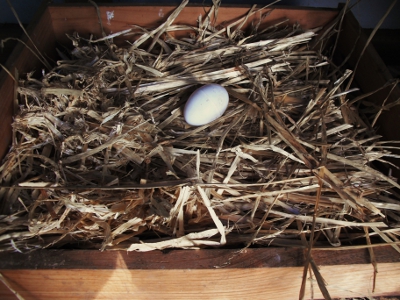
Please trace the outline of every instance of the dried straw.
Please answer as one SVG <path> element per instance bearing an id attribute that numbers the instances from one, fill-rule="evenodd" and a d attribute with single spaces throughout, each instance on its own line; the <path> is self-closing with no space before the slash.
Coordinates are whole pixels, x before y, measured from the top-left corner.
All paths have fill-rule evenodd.
<path id="1" fill-rule="evenodd" d="M 353 244 L 372 249 L 376 240 L 383 240 L 397 250 L 400 216 L 399 196 L 392 189 L 399 186 L 395 179 L 375 168 L 375 162 L 384 163 L 386 157 L 398 157 L 390 150 L 398 148 L 380 141 L 371 125 L 376 115 L 365 115 L 351 106 L 355 89 L 344 86 L 353 72 L 339 69 L 328 58 L 330 54 L 310 47 L 310 42 L 318 35 L 319 29 L 303 31 L 299 26 L 290 27 L 283 24 L 262 29 L 258 23 L 246 33 L 242 27 L 249 16 L 261 12 L 253 7 L 246 16 L 224 27 L 215 27 L 218 5 L 212 6 L 196 28 L 172 23 L 188 2 L 183 2 L 167 20 L 157 28 L 146 29 L 135 26 L 130 30 L 86 41 L 77 34 L 70 36 L 75 48 L 39 80 L 29 75 L 18 82 L 19 111 L 12 126 L 14 134 L 12 146 L 1 167 L 1 187 L 0 250 L 25 252 L 33 249 L 62 247 L 148 251 L 155 249 L 180 248 L 189 249 L 221 246 L 240 247 L 253 244 L 338 249 Z M 217 83 L 225 87 L 230 95 L 229 107 L 222 117 L 206 125 L 191 128 L 183 119 L 182 108 L 191 92 L 201 84 Z M 112 41 L 117 36 L 134 39 L 128 47 L 117 47 Z M 179 30 L 190 31 L 186 38 L 176 39 L 170 33 Z M 316 266 L 309 254 L 310 267 L 315 271 Z M 357 94 L 356 102 L 364 96 Z"/>

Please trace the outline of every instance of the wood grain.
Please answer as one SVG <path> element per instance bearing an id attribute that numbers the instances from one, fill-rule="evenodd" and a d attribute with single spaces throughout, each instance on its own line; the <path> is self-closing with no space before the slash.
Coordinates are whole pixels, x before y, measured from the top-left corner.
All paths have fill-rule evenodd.
<path id="1" fill-rule="evenodd" d="M 237 249 L 207 249 L 190 251 L 186 250 L 174 250 L 166 252 L 157 251 L 145 252 L 107 251 L 101 252 L 97 250 L 38 250 L 26 254 L 16 253 L 0 253 L 0 270 L 43 269 L 126 269 L 212 269 L 216 267 L 233 268 L 253 268 L 298 267 L 304 265 L 304 250 L 296 248 L 251 248 L 241 252 Z M 326 266 L 351 264 L 353 265 L 370 263 L 369 256 L 367 249 L 359 249 L 357 250 L 333 251 L 313 250 L 313 257 L 317 264 Z M 373 249 L 378 263 L 400 263 L 400 256 L 390 245 Z"/>
<path id="2" fill-rule="evenodd" d="M 294 299 L 298 297 L 302 274 L 302 267 L 284 268 L 228 269 L 196 269 L 164 270 L 130 270 L 126 269 L 106 270 L 12 270 L 2 272 L 15 289 L 26 299 L 175 299 L 229 299 Z M 321 272 L 327 282 L 329 291 L 332 297 L 351 297 L 396 295 L 400 293 L 400 264 L 380 264 L 375 293 L 372 293 L 372 265 L 347 265 L 325 266 L 321 267 Z M 306 299 L 311 298 L 311 283 L 313 284 L 314 298 L 321 300 L 322 296 L 315 282 L 311 280 L 307 284 Z M 1 289 L 0 294 L 1 299 L 16 299 L 6 295 Z"/>
<path id="3" fill-rule="evenodd" d="M 101 252 L 93 250 L 41 250 L 26 254 L 12 253 L 0 255 L 0 271 L 15 289 L 26 299 L 127 299 L 135 294 L 135 299 L 148 299 L 156 297 L 163 299 L 195 299 L 199 294 L 205 299 L 237 299 L 241 298 L 254 299 L 292 299 L 297 297 L 300 287 L 303 262 L 303 249 L 267 248 L 248 249 L 239 254 L 237 249 L 211 249 L 195 251 L 183 250 L 175 250 L 167 252 L 156 251 L 143 253 L 129 253 L 122 251 Z M 374 250 L 378 264 L 378 275 L 376 291 L 372 293 L 372 280 L 373 268 L 369 261 L 368 251 L 364 249 L 340 251 L 313 250 L 313 256 L 328 284 L 328 289 L 333 297 L 348 297 L 400 295 L 400 256 L 393 248 L 385 246 Z M 0 299 L 15 299 L 5 286 L 0 286 Z M 317 285 L 310 279 L 307 298 L 311 296 L 311 285 L 312 281 L 316 299 L 321 298 Z"/>
<path id="4" fill-rule="evenodd" d="M 116 32 L 128 29 L 134 24 L 142 26 L 146 28 L 154 28 L 165 22 L 167 18 L 175 8 L 175 6 L 100 6 L 103 25 L 106 33 Z M 90 6 L 71 7 L 59 6 L 50 6 L 49 11 L 52 17 L 54 31 L 58 41 L 64 42 L 68 42 L 65 33 L 71 34 L 75 32 L 79 32 L 81 36 L 88 37 L 91 33 L 98 37 L 101 36 L 100 27 L 94 7 Z M 322 26 L 334 18 L 338 12 L 332 9 L 322 10 L 291 8 L 276 8 L 272 10 L 268 8 L 262 12 L 265 14 L 271 13 L 261 22 L 260 29 L 274 24 L 287 18 L 291 20 L 286 24 L 291 25 L 297 23 L 305 29 L 314 28 Z M 205 16 L 205 9 L 201 6 L 187 6 L 176 19 L 174 24 L 183 24 L 197 26 L 197 21 L 200 15 Z M 250 8 L 250 7 L 220 7 L 218 21 L 217 25 L 222 25 L 235 20 L 246 15 Z M 246 21 L 246 26 L 260 18 L 260 14 L 255 14 Z M 179 32 L 171 32 L 171 35 L 178 37 L 189 34 L 180 30 Z M 107 12 L 112 12 L 115 16 L 108 21 L 107 17 Z M 115 39 L 117 43 L 128 39 L 124 37 Z"/>

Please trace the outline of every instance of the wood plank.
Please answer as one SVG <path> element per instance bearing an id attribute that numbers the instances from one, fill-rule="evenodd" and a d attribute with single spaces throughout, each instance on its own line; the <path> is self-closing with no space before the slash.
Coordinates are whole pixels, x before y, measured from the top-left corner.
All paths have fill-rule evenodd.
<path id="1" fill-rule="evenodd" d="M 389 71 L 371 43 L 361 59 L 358 67 L 355 73 L 355 81 L 364 93 L 372 92 L 383 86 L 393 79 Z M 354 68 L 356 63 L 367 40 L 367 36 L 362 31 L 353 14 L 347 14 L 344 20 L 341 34 L 338 43 L 338 50 L 344 57 L 352 53 L 348 62 L 351 68 Z M 378 133 L 383 135 L 385 140 L 400 140 L 400 130 L 394 130 L 394 125 L 398 124 L 400 112 L 400 106 L 398 105 L 388 110 L 384 111 L 378 120 Z M 389 93 L 391 87 L 388 87 L 368 97 L 368 100 L 380 106 Z M 388 104 L 400 98 L 400 89 L 398 85 L 391 94 L 386 104 Z M 356 41 L 357 41 L 354 50 L 353 48 Z M 398 160 L 394 162 L 398 165 Z"/>
<path id="2" fill-rule="evenodd" d="M 11 126 L 13 111 L 12 98 L 13 100 L 13 90 L 14 82 L 9 76 L 0 82 L 4 84 L 0 87 L 0 102 L 1 109 L 0 112 L 0 141 L 1 139 L 0 148 L 0 160 L 4 157 L 8 150 L 11 142 Z"/>
<path id="3" fill-rule="evenodd" d="M 355 73 L 355 83 L 359 86 L 363 93 L 367 93 L 372 92 L 382 87 L 389 82 L 393 82 L 393 78 L 390 72 L 372 44 L 370 44 L 361 58 L 359 65 Z M 348 62 L 348 67 L 353 70 L 368 38 L 361 29 L 356 19 L 353 14 L 347 14 L 344 19 L 341 33 L 338 42 L 337 49 L 343 60 L 346 56 L 350 55 Z M 383 136 L 382 140 L 391 141 L 400 141 L 400 130 L 397 130 L 399 122 L 400 106 L 398 105 L 386 110 L 384 110 L 377 121 L 375 128 L 376 132 Z M 400 86 L 398 85 L 391 91 L 392 86 L 389 86 L 369 96 L 367 100 L 380 107 L 387 96 L 388 98 L 386 105 L 400 99 Z M 388 173 L 390 168 L 391 175 L 395 178 L 400 178 L 400 169 L 393 168 L 392 166 L 380 164 L 379 166 L 384 173 Z M 385 157 L 385 159 L 396 166 L 400 167 L 400 162 L 398 158 Z M 400 151 L 396 149 L 391 149 L 392 153 L 400 155 Z M 398 146 L 396 143 L 391 146 Z"/>
<path id="4" fill-rule="evenodd" d="M 182 250 L 175 250 L 167 252 L 156 251 L 143 253 L 128 253 L 124 251 L 54 250 L 40 250 L 26 254 L 12 253 L 0 255 L 0 271 L 17 291 L 26 299 L 82 299 L 86 298 L 107 299 L 116 298 L 127 299 L 134 294 L 136 299 L 147 299 L 155 297 L 166 299 L 186 299 L 195 298 L 200 292 L 203 298 L 226 299 L 244 298 L 251 299 L 264 299 L 268 297 L 290 299 L 297 297 L 300 287 L 303 262 L 303 249 L 267 248 L 248 249 L 239 255 L 236 249 L 208 249 L 196 251 Z M 374 248 L 378 266 L 377 290 L 372 294 L 372 280 L 373 268 L 369 261 L 368 251 L 364 249 L 340 251 L 313 250 L 313 256 L 328 284 L 329 291 L 333 297 L 350 297 L 400 295 L 400 255 L 390 246 Z M 0 299 L 13 299 L 5 286 L 0 286 Z M 322 298 L 317 285 L 313 281 L 314 298 Z M 311 280 L 307 289 L 309 298 L 311 295 Z"/>
<path id="5" fill-rule="evenodd" d="M 382 59 L 386 66 L 390 69 L 390 66 L 400 66 L 400 57 L 398 54 L 400 47 L 400 28 L 398 29 L 379 29 L 372 40 L 372 44 Z M 373 29 L 363 29 L 363 32 L 368 36 L 370 35 Z"/>
<path id="6" fill-rule="evenodd" d="M 102 21 L 106 33 L 116 32 L 128 29 L 134 24 L 142 26 L 146 28 L 154 28 L 166 21 L 167 18 L 177 6 L 155 6 L 100 6 Z M 52 17 L 55 34 L 58 40 L 65 43 L 70 43 L 64 34 L 78 32 L 82 36 L 88 37 L 91 33 L 98 37 L 102 35 L 101 33 L 96 11 L 94 7 L 89 5 L 76 7 L 72 6 L 50 6 L 49 11 Z M 286 18 L 291 20 L 286 24 L 291 25 L 297 23 L 304 28 L 308 29 L 322 26 L 331 20 L 337 15 L 338 11 L 330 9 L 322 10 L 291 8 L 285 8 L 265 9 L 264 14 L 270 13 L 262 22 L 261 28 L 272 25 Z M 174 24 L 185 24 L 196 26 L 199 15 L 205 15 L 205 9 L 201 6 L 187 6 L 177 18 Z M 228 21 L 236 20 L 240 17 L 246 15 L 250 7 L 220 7 L 218 21 L 217 25 L 223 24 Z M 246 23 L 246 27 L 261 16 L 255 13 Z M 179 36 L 187 35 L 187 32 L 179 31 L 170 35 Z M 108 21 L 106 12 L 113 13 L 114 17 Z M 115 39 L 117 42 L 128 38 L 124 37 Z"/>
<path id="7" fill-rule="evenodd" d="M 296 267 L 304 265 L 303 250 L 296 248 L 270 248 L 251 248 L 241 253 L 237 252 L 241 249 L 205 249 L 192 251 L 184 250 L 174 250 L 165 252 L 157 251 L 145 252 L 107 251 L 101 252 L 97 250 L 56 250 L 48 249 L 34 251 L 26 254 L 16 253 L 0 253 L 0 270 L 37 269 L 116 269 L 124 268 L 133 269 L 210 269 L 220 266 L 227 268 L 247 268 Z M 356 250 L 333 251 L 325 250 L 313 250 L 313 257 L 317 264 L 328 266 L 328 265 L 369 264 L 369 255 L 367 249 L 358 249 Z M 400 256 L 391 246 L 384 246 L 373 249 L 378 263 L 400 263 Z"/>
<path id="8" fill-rule="evenodd" d="M 2 159 L 7 152 L 11 141 L 11 126 L 13 113 L 14 83 L 13 79 L 1 68 L 0 77 L 0 129 L 0 159 Z M 39 50 L 44 56 L 50 58 L 54 57 L 55 45 L 55 37 L 52 28 L 52 21 L 47 10 L 45 10 L 41 16 L 41 18 L 29 26 L 28 32 L 30 32 L 31 36 Z M 6 62 L 5 66 L 14 76 L 16 68 L 22 77 L 25 73 L 35 71 L 40 73 L 42 66 L 34 54 L 19 42 Z M 28 46 L 32 48 L 32 44 L 24 39 Z"/>
<path id="9" fill-rule="evenodd" d="M 22 34 L 22 30 L 18 24 L 2 23 L 4 24 L 0 24 L 0 40 L 3 40 L 10 37 L 19 38 L 20 38 Z M 8 57 L 11 53 L 15 47 L 17 43 L 17 42 L 13 40 L 5 43 L 4 42 L 4 46 L 5 47 L 0 50 L 0 63 L 4 65 L 5 64 Z"/>
<path id="10" fill-rule="evenodd" d="M 201 299 L 294 299 L 298 297 L 302 274 L 302 267 L 285 268 L 226 269 L 131 270 L 127 269 L 105 270 L 11 270 L 1 272 L 16 290 L 26 299 L 133 299 L 187 299 L 198 299 L 201 294 Z M 379 270 L 375 293 L 372 292 L 372 277 L 373 269 L 371 265 L 344 265 L 324 266 L 319 269 L 327 282 L 329 291 L 332 297 L 357 297 L 392 296 L 400 293 L 400 263 L 394 264 L 378 264 Z M 306 295 L 307 299 L 311 298 L 311 281 L 313 286 L 315 300 L 323 298 L 315 282 L 310 280 L 307 284 Z M 1 288 L 0 293 L 1 299 L 15 299 L 6 296 Z"/>

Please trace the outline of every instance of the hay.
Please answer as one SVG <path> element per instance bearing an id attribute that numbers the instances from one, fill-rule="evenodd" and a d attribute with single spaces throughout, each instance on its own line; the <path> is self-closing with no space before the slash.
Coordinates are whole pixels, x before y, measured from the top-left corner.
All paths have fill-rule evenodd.
<path id="1" fill-rule="evenodd" d="M 304 237 L 315 237 L 314 247 L 340 249 L 354 243 L 372 249 L 377 236 L 400 252 L 398 245 L 400 204 L 393 188 L 399 186 L 395 179 L 376 169 L 373 162 L 385 162 L 385 157 L 398 157 L 389 151 L 398 148 L 380 141 L 370 124 L 375 124 L 377 114 L 366 116 L 355 110 L 351 103 L 364 97 L 345 84 L 353 72 L 338 70 L 326 53 L 311 47 L 310 42 L 320 37 L 319 29 L 303 31 L 299 26 L 274 26 L 243 31 L 242 26 L 250 15 L 263 12 L 253 7 L 246 16 L 224 27 L 214 27 L 219 5 L 213 6 L 195 28 L 173 23 L 187 2 L 183 2 L 165 23 L 154 29 L 136 27 L 96 39 L 85 39 L 76 34 L 70 37 L 75 48 L 39 80 L 30 76 L 19 81 L 18 91 L 19 111 L 13 123 L 13 144 L 1 167 L 1 189 L 0 250 L 25 252 L 33 249 L 48 248 L 124 249 L 139 251 L 173 248 L 191 249 L 217 246 L 241 247 L 255 244 L 291 247 L 310 247 Z M 227 88 L 230 98 L 229 107 L 222 117 L 204 126 L 191 127 L 184 122 L 181 109 L 191 92 L 205 83 L 217 83 Z M 127 47 L 117 47 L 112 41 L 117 35 L 135 39 Z M 180 30 L 191 32 L 185 38 L 176 39 L 170 33 Z M 329 39 L 319 39 L 325 46 Z"/>

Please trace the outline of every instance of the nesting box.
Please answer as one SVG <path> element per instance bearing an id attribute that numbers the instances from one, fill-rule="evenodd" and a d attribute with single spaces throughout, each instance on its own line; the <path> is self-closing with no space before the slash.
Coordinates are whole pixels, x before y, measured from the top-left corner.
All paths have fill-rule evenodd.
<path id="1" fill-rule="evenodd" d="M 292 299 L 298 295 L 303 269 L 305 249 L 270 248 L 184 250 L 158 251 L 142 253 L 118 251 L 103 252 L 92 250 L 54 250 L 42 249 L 25 254 L 15 253 L 1 253 L 0 271 L 6 284 L 0 284 L 1 299 L 15 299 L 14 291 L 26 299 L 73 299 L 94 298 L 98 299 L 127 298 L 144 299 L 155 297 L 163 299 L 186 299 L 190 298 L 225 299 L 247 298 L 256 299 Z M 374 249 L 378 270 L 376 285 L 373 291 L 373 268 L 370 262 L 370 255 L 366 248 L 339 251 L 323 250 L 313 250 L 313 257 L 328 284 L 328 289 L 332 297 L 386 296 L 400 294 L 400 256 L 390 245 Z M 77 31 L 82 36 L 101 35 L 97 12 L 93 6 L 48 6 L 41 11 L 40 15 L 30 26 L 30 35 L 41 53 L 48 58 L 57 59 L 55 49 L 70 42 L 66 35 Z M 100 13 L 105 32 L 118 32 L 129 28 L 132 23 L 146 28 L 153 28 L 163 23 L 175 8 L 171 6 L 100 6 Z M 262 22 L 273 24 L 288 17 L 290 24 L 298 24 L 303 28 L 329 27 L 338 14 L 339 10 L 324 10 L 274 7 Z M 389 72 L 373 48 L 369 45 L 357 68 L 355 80 L 365 94 L 383 87 L 390 78 Z M 11 76 L 2 71 L 0 81 L 1 108 L 0 115 L 0 156 L 4 157 L 9 148 L 12 137 L 11 124 L 15 107 L 16 85 Z M 348 64 L 354 67 L 364 47 L 366 41 L 355 18 L 349 13 L 344 16 L 337 48 L 343 59 L 349 56 Z M 12 74 L 22 74 L 43 68 L 37 56 L 20 44 L 12 54 L 6 66 Z M 400 140 L 400 132 L 395 129 L 399 122 L 399 110 L 397 106 L 385 113 L 379 121 L 380 133 L 388 140 Z M 188 6 L 176 19 L 176 23 L 195 25 L 199 16 L 205 13 L 203 7 Z M 218 14 L 218 22 L 223 23 L 246 15 L 248 7 L 220 7 Z M 377 105 L 382 104 L 391 87 L 386 87 L 368 96 Z M 314 279 L 310 279 L 307 285 L 306 297 L 310 298 L 313 289 L 315 298 L 323 298 Z M 389 95 L 389 102 L 400 98 L 399 88 L 394 88 Z M 123 43 L 123 37 L 115 38 L 115 43 Z M 177 31 L 176 36 L 185 34 Z M 249 18 L 247 24 L 253 21 Z"/>

